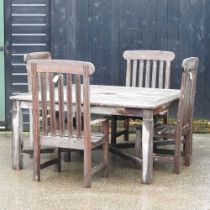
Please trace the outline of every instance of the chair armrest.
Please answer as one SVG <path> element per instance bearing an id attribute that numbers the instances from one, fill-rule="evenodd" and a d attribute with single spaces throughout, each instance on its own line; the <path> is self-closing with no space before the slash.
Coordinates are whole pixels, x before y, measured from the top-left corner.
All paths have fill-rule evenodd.
<path id="1" fill-rule="evenodd" d="M 104 123 L 106 123 L 110 120 L 107 118 L 98 118 L 100 119 L 96 119 L 92 121 L 91 122 L 91 126 Z"/>

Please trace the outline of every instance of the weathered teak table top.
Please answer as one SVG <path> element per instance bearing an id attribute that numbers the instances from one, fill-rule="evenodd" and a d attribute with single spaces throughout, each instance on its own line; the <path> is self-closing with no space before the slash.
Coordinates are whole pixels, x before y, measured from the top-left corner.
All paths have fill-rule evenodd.
<path id="1" fill-rule="evenodd" d="M 100 106 L 124 108 L 141 109 L 155 109 L 166 104 L 170 103 L 175 100 L 179 99 L 180 92 L 179 90 L 171 89 L 144 88 L 133 87 L 117 86 L 110 86 L 94 85 L 90 85 L 90 102 L 92 106 Z M 27 93 L 23 93 L 23 94 L 12 96 L 11 95 L 10 100 L 27 101 L 31 102 L 32 98 L 31 94 Z M 55 95 L 55 102 L 57 97 Z M 65 90 L 64 92 L 64 98 L 65 96 Z"/>
<path id="2" fill-rule="evenodd" d="M 119 86 L 113 86 L 91 85 L 90 88 L 90 96 L 91 112 L 96 114 L 117 115 L 134 116 L 139 117 L 143 117 L 142 142 L 143 146 L 142 155 L 142 182 L 148 184 L 152 182 L 153 163 L 153 116 L 158 113 L 164 110 L 174 101 L 178 100 L 180 95 L 180 90 L 170 89 L 164 89 L 142 88 Z M 21 112 L 21 108 L 31 108 L 32 104 L 32 95 L 27 93 L 9 97 L 13 102 L 13 135 L 13 169 L 22 169 L 21 143 L 22 121 Z"/>

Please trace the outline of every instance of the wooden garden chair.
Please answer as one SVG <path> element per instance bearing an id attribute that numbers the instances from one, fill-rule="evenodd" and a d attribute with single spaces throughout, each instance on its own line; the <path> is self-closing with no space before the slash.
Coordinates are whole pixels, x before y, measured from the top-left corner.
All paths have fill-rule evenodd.
<path id="1" fill-rule="evenodd" d="M 51 54 L 50 52 L 40 51 L 41 52 L 36 52 L 28 53 L 24 55 L 24 63 L 28 64 L 27 63 L 31 60 L 47 60 L 51 59 Z M 28 92 L 31 93 L 32 89 L 31 74 L 31 70 L 29 67 L 28 69 L 26 64 L 28 87 Z M 32 109 L 29 109 L 29 113 L 30 129 L 30 140 L 31 146 L 33 143 L 32 139 L 33 134 L 32 123 Z M 33 155 L 33 151 L 31 150 L 23 150 L 24 153 L 28 153 L 31 157 Z M 51 150 L 49 149 L 42 149 L 42 152 L 51 152 Z"/>
<path id="2" fill-rule="evenodd" d="M 89 83 L 90 77 L 95 71 L 93 64 L 87 62 L 62 60 L 30 60 L 27 65 L 32 71 L 32 95 L 33 117 L 34 157 L 34 179 L 40 182 L 40 169 L 41 169 L 52 164 L 57 164 L 59 172 L 61 168 L 60 151 L 63 148 L 75 150 L 84 151 L 84 187 L 91 187 L 91 176 L 96 172 L 102 169 L 104 177 L 108 177 L 108 149 L 109 137 L 108 133 L 109 129 L 109 124 L 107 119 L 102 119 L 91 122 L 90 117 L 90 90 Z M 56 148 L 57 157 L 54 159 L 40 165 L 40 146 L 52 147 Z M 93 149 L 102 146 L 103 153 L 103 159 L 99 166 L 93 170 L 91 166 L 91 154 Z M 103 133 L 95 133 L 91 132 L 91 124 L 99 122 L 103 123 Z M 59 127 L 56 131 L 55 120 L 55 114 L 57 110 L 59 113 Z M 73 117 L 76 116 L 76 128 L 73 127 Z M 47 113 L 50 112 L 50 122 L 48 122 Z M 40 122 L 39 113 L 41 109 L 42 121 Z M 67 117 L 67 122 L 65 122 L 65 114 Z"/>
<path id="3" fill-rule="evenodd" d="M 166 125 L 162 124 L 156 125 L 154 131 L 154 143 L 162 145 L 163 144 L 165 145 L 173 143 L 175 144 L 174 153 L 173 157 L 167 154 L 164 158 L 165 161 L 174 161 L 174 173 L 180 173 L 181 153 L 181 145 L 184 144 L 184 162 L 186 166 L 190 165 L 192 146 L 192 128 L 193 114 L 194 104 L 196 85 L 196 80 L 198 64 L 198 58 L 192 57 L 193 58 L 188 58 L 183 61 L 182 66 L 182 76 L 181 85 L 180 90 L 181 88 L 181 93 L 178 107 L 176 125 L 174 126 Z M 137 127 L 137 141 L 140 146 L 141 144 L 141 127 Z M 163 158 L 163 154 L 160 155 L 161 159 Z M 144 145 L 142 145 L 142 149 L 144 149 Z M 158 156 L 155 157 L 158 159 Z"/>
<path id="4" fill-rule="evenodd" d="M 123 58 L 127 61 L 126 78 L 126 86 L 135 87 L 158 88 L 170 88 L 171 63 L 175 57 L 175 53 L 168 51 L 146 50 L 130 50 L 123 53 Z M 124 130 L 117 133 L 117 121 L 119 117 L 115 116 L 112 116 L 112 120 L 111 141 L 112 144 L 116 144 L 116 138 L 119 136 L 124 135 L 124 140 L 128 141 L 129 135 L 129 118 L 121 117 L 120 118 L 124 120 Z M 163 113 L 162 114 L 163 119 L 166 125 L 167 122 L 167 112 Z"/>

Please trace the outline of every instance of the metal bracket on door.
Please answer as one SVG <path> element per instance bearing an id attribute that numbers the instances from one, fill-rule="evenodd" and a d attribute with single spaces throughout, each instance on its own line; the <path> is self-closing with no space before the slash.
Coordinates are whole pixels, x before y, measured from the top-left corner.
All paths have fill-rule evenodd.
<path id="1" fill-rule="evenodd" d="M 6 42 L 5 46 L 0 46 L 0 51 L 4 51 L 7 55 L 9 52 L 9 44 L 10 43 Z"/>
<path id="2" fill-rule="evenodd" d="M 0 46 L 0 51 L 5 51 L 5 46 Z"/>

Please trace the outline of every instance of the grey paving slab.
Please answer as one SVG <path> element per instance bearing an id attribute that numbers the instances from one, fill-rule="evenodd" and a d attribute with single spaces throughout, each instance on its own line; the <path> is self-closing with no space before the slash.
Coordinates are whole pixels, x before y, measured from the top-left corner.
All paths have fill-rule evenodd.
<path id="1" fill-rule="evenodd" d="M 94 176 L 91 189 L 87 189 L 83 188 L 82 175 L 82 157 L 78 154 L 74 154 L 72 163 L 63 163 L 63 171 L 59 174 L 53 171 L 53 167 L 48 168 L 41 171 L 41 183 L 32 182 L 32 160 L 28 155 L 24 155 L 24 169 L 20 171 L 15 171 L 11 169 L 11 136 L 0 136 L 0 210 L 14 209 L 15 210 L 35 209 L 50 210 L 64 209 L 77 210 L 98 210 L 102 209 L 107 210 L 119 210 L 123 209 L 130 210 L 189 210 L 210 210 L 210 135 L 194 135 L 193 154 L 192 166 L 188 167 L 183 167 L 181 175 L 172 174 L 173 167 L 167 163 L 154 163 L 154 183 L 150 186 L 141 184 L 141 170 L 134 165 L 128 163 L 115 156 L 110 157 L 111 168 L 110 169 L 110 175 L 108 179 L 101 178 L 100 174 Z M 51 155 L 43 155 L 42 158 L 47 159 Z M 97 161 L 98 154 L 94 154 L 94 160 Z M 28 141 L 25 136 L 26 146 Z"/>

